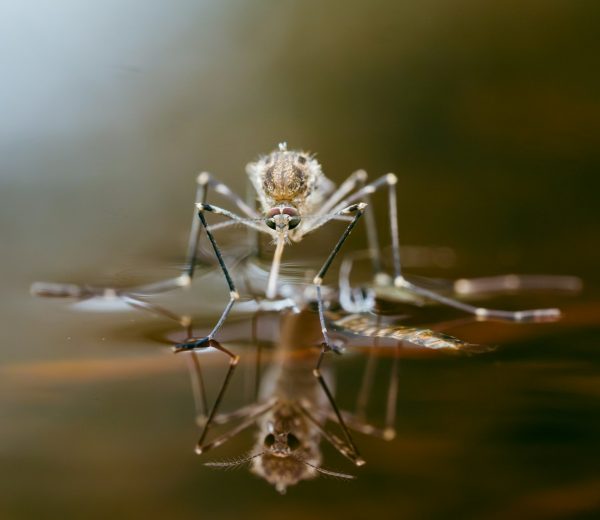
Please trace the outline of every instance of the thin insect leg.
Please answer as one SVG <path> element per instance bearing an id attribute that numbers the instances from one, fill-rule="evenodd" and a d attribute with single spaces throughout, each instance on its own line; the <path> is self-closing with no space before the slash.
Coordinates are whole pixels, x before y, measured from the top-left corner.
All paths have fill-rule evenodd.
<path id="1" fill-rule="evenodd" d="M 355 415 L 344 411 L 340 411 L 348 427 L 364 434 L 378 437 L 387 440 L 395 439 L 396 433 L 395 425 L 397 412 L 398 380 L 399 352 L 399 344 L 396 344 L 394 357 L 390 371 L 390 376 L 387 393 L 386 401 L 384 427 L 382 428 L 371 424 L 365 420 L 365 414 L 358 411 Z M 331 419 L 337 416 L 329 414 Z"/>
<path id="2" fill-rule="evenodd" d="M 334 207 L 339 204 L 342 199 L 356 188 L 363 188 L 368 177 L 367 171 L 359 170 L 352 174 L 346 179 L 335 193 L 325 202 L 317 212 L 315 216 L 324 216 Z M 374 273 L 380 273 L 382 270 L 381 254 L 375 220 L 375 216 L 373 212 L 366 212 L 365 219 L 370 256 L 372 263 Z M 363 199 L 366 204 L 370 206 L 370 197 L 368 192 L 363 194 Z M 333 219 L 337 220 L 345 217 L 336 217 Z M 342 206 L 347 206 L 347 203 Z"/>
<path id="3" fill-rule="evenodd" d="M 258 403 L 254 402 L 250 404 L 242 407 L 232 412 L 216 414 L 212 420 L 213 425 L 224 425 L 235 420 L 241 419 L 255 413 L 255 412 L 258 407 L 262 407 L 263 403 Z M 204 421 L 200 422 L 198 426 L 204 426 L 206 419 L 205 417 Z"/>
<path id="4" fill-rule="evenodd" d="M 194 351 L 190 351 L 190 355 L 187 356 L 191 379 L 192 389 L 198 422 L 205 422 L 208 412 L 208 405 L 204 380 L 200 363 L 198 359 L 198 354 Z"/>
<path id="5" fill-rule="evenodd" d="M 198 177 L 198 183 L 201 185 L 208 185 L 213 188 L 215 192 L 223 196 L 234 204 L 248 217 L 252 219 L 259 219 L 260 216 L 256 210 L 249 205 L 239 196 L 225 184 L 216 180 L 207 172 L 203 172 Z M 206 199 L 197 201 L 200 203 L 206 203 Z"/>
<path id="6" fill-rule="evenodd" d="M 301 405 L 297 405 L 297 407 L 318 429 L 321 434 L 337 451 L 356 465 L 361 466 L 365 464 L 365 460 L 361 458 L 353 443 L 345 442 L 337 436 L 326 430 L 324 426 L 320 422 L 309 410 L 306 406 Z"/>
<path id="7" fill-rule="evenodd" d="M 339 424 L 348 447 L 350 448 L 349 454 L 352 458 L 355 464 L 359 466 L 364 464 L 364 461 L 361 457 L 349 431 L 345 423 L 344 419 L 326 382 L 321 372 L 321 366 L 324 358 L 325 350 L 323 349 L 320 354 L 317 364 L 313 372 L 313 374 L 318 381 L 328 400 L 331 406 Z"/>
<path id="8" fill-rule="evenodd" d="M 372 194 L 382 187 L 384 186 L 393 187 L 397 182 L 397 177 L 393 174 L 390 173 L 379 178 L 363 187 L 342 201 L 327 215 L 322 215 L 305 230 L 304 234 L 311 232 L 322 226 L 344 211 L 344 209 L 356 201 L 364 198 Z"/>
<path id="9" fill-rule="evenodd" d="M 425 297 L 429 299 L 474 315 L 480 320 L 495 319 L 506 321 L 525 322 L 532 322 L 549 321 L 558 319 L 561 315 L 560 310 L 555 308 L 512 311 L 500 310 L 474 306 L 442 295 L 411 283 L 403 277 L 399 275 L 394 281 L 395 286 Z"/>
<path id="10" fill-rule="evenodd" d="M 366 416 L 366 410 L 369 401 L 374 379 L 377 364 L 376 349 L 379 338 L 375 338 L 374 342 L 369 349 L 369 353 L 362 379 L 360 389 L 357 396 L 356 409 L 356 417 L 363 420 Z M 379 322 L 380 316 L 376 316 Z"/>
<path id="11" fill-rule="evenodd" d="M 33 282 L 30 288 L 31 295 L 54 298 L 73 298 L 82 300 L 99 295 L 100 289 L 95 288 L 85 285 L 80 285 L 69 283 L 39 282 Z"/>
<path id="12" fill-rule="evenodd" d="M 381 252 L 374 211 L 367 211 L 365 214 L 365 219 L 367 238 L 369 249 L 369 255 L 371 260 L 373 272 L 374 272 L 376 277 L 383 272 Z M 364 199 L 367 204 L 370 205 L 370 196 L 366 195 Z"/>
<path id="13" fill-rule="evenodd" d="M 175 321 L 187 329 L 191 324 L 191 317 L 188 315 L 178 315 L 162 307 L 126 293 L 119 294 L 120 299 L 132 307 L 150 312 L 157 315 L 166 317 Z"/>
<path id="14" fill-rule="evenodd" d="M 394 356 L 391 369 L 388 390 L 386 406 L 386 415 L 385 420 L 384 439 L 390 440 L 396 437 L 396 427 L 397 405 L 399 385 L 399 380 L 398 376 L 399 370 L 400 345 L 398 342 L 395 347 Z"/>
<path id="15" fill-rule="evenodd" d="M 313 282 L 316 287 L 318 305 L 319 317 L 324 340 L 324 349 L 330 349 L 329 339 L 325 323 L 323 298 L 321 292 L 321 286 L 324 278 L 333 261 L 355 226 L 362 215 L 366 206 L 363 202 L 349 207 L 342 211 L 345 213 L 355 213 L 353 221 L 349 224 L 318 273 Z"/>
<path id="16" fill-rule="evenodd" d="M 252 411 L 251 415 L 248 415 L 246 419 L 230 430 L 217 437 L 207 444 L 197 444 L 195 451 L 199 455 L 207 452 L 223 444 L 253 424 L 260 416 L 265 414 L 274 407 L 275 403 L 271 402 L 268 402 L 261 405 L 255 405 L 254 409 L 248 409 L 248 412 Z"/>
<path id="17" fill-rule="evenodd" d="M 233 281 L 226 266 L 219 248 L 213 235 L 208 226 L 204 215 L 204 211 L 213 211 L 216 209 L 210 205 L 198 204 L 198 215 L 202 224 L 204 227 L 227 283 L 229 289 L 230 299 L 222 313 L 217 323 L 207 337 L 196 340 L 188 341 L 175 345 L 174 349 L 175 353 L 185 350 L 200 348 L 212 340 L 225 321 L 234 304 L 239 298 L 239 294 L 236 289 Z"/>
<path id="18" fill-rule="evenodd" d="M 257 210 L 257 204 L 256 193 L 252 184 L 248 178 L 246 185 L 246 203 L 253 211 L 260 218 L 260 214 Z M 253 252 L 253 256 L 260 257 L 260 236 L 256 229 L 251 228 L 247 228 L 248 231 L 249 243 L 253 245 L 254 249 Z"/>
<path id="19" fill-rule="evenodd" d="M 198 252 L 198 247 L 200 236 L 200 222 L 197 216 L 197 211 L 194 204 L 194 209 L 192 213 L 192 218 L 189 235 L 185 266 L 186 266 L 186 272 L 190 279 L 193 277 L 196 265 Z M 205 177 L 209 175 L 203 172 L 197 176 L 196 181 L 197 186 L 196 189 L 195 204 L 202 203 L 206 203 L 207 193 L 207 184 L 205 181 Z"/>
<path id="20" fill-rule="evenodd" d="M 38 296 L 64 298 L 74 298 L 81 301 L 96 298 L 101 298 L 109 300 L 119 300 L 134 308 L 146 311 L 175 321 L 187 329 L 191 326 L 191 317 L 187 315 L 178 315 L 158 305 L 149 302 L 143 299 L 139 294 L 154 293 L 156 292 L 147 289 L 153 286 L 140 286 L 124 291 L 120 289 L 108 287 L 95 287 L 87 285 L 66 284 L 41 282 L 34 282 L 31 287 L 31 293 Z"/>
<path id="21" fill-rule="evenodd" d="M 553 290 L 575 292 L 581 290 L 582 286 L 581 279 L 573 276 L 531 275 L 521 275 L 509 274 L 506 275 L 476 278 L 465 278 L 454 281 L 453 288 L 455 294 L 466 295 L 486 294 L 504 292 L 510 292 L 524 290 Z"/>
<path id="22" fill-rule="evenodd" d="M 271 236 L 276 236 L 276 233 L 271 231 L 270 229 L 263 225 L 261 225 L 263 219 L 249 219 L 241 217 L 230 211 L 220 207 L 208 204 L 195 204 L 199 211 L 208 211 L 212 213 L 224 216 L 240 224 L 253 228 L 260 232 L 265 233 Z M 218 225 L 208 226 L 208 228 L 217 229 Z"/>
<path id="23" fill-rule="evenodd" d="M 397 202 L 395 186 L 398 178 L 393 174 L 388 174 L 366 186 L 349 197 L 345 202 L 356 200 L 365 193 L 371 193 L 384 184 L 388 184 L 390 226 L 394 272 L 394 285 L 430 299 L 475 315 L 480 319 L 496 319 L 510 321 L 541 321 L 554 320 L 560 318 L 560 311 L 556 309 L 537 309 L 511 312 L 511 311 L 499 310 L 473 306 L 439 294 L 433 291 L 418 286 L 405 279 L 402 275 L 397 218 Z"/>
<path id="24" fill-rule="evenodd" d="M 211 346 L 224 353 L 230 358 L 229 366 L 225 378 L 212 408 L 209 414 L 196 447 L 196 451 L 198 454 L 202 454 L 204 440 L 212 424 L 213 419 L 218 410 L 231 378 L 236 367 L 239 361 L 239 356 L 235 355 L 215 341 L 211 341 Z"/>
<path id="25" fill-rule="evenodd" d="M 344 197 L 366 181 L 367 177 L 367 173 L 363 170 L 357 170 L 350 175 L 338 188 L 334 193 L 329 196 L 327 200 L 318 210 L 315 214 L 315 216 L 321 216 L 326 214 L 341 201 Z"/>
<path id="26" fill-rule="evenodd" d="M 388 190 L 388 204 L 393 263 L 395 277 L 401 276 L 401 266 L 397 219 L 397 203 L 396 192 L 397 176 L 392 173 L 388 173 L 365 186 L 340 203 L 340 206 L 345 205 L 365 197 L 373 193 L 382 187 L 387 186 Z M 381 263 L 380 258 L 378 255 L 379 263 L 378 269 L 374 262 L 376 276 L 381 273 Z M 375 245 L 379 249 L 379 245 L 370 242 L 369 246 L 371 250 Z M 368 227 L 367 230 L 369 235 L 373 235 L 373 230 Z M 375 237 L 376 235 L 376 227 L 372 223 L 370 227 L 375 228 Z"/>

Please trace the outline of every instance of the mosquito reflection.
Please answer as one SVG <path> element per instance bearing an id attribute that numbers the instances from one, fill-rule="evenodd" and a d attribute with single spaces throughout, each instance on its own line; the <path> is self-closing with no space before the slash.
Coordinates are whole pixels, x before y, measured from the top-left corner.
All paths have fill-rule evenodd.
<path id="1" fill-rule="evenodd" d="M 248 454 L 231 460 L 205 462 L 209 466 L 223 468 L 250 465 L 250 471 L 273 485 L 279 493 L 285 493 L 288 487 L 321 475 L 342 479 L 353 479 L 354 475 L 324 466 L 321 445 L 323 440 L 356 466 L 362 466 L 365 462 L 354 443 L 350 430 L 387 440 L 393 439 L 398 387 L 398 348 L 390 350 L 395 353 L 388 376 L 385 419 L 382 427 L 369 423 L 366 412 L 373 388 L 373 374 L 376 345 L 370 350 L 371 354 L 365 366 L 355 409 L 351 411 L 342 409 L 337 404 L 335 394 L 335 375 L 330 367 L 323 366 L 321 351 L 314 346 L 321 332 L 319 321 L 312 312 L 305 311 L 298 313 L 289 312 L 277 317 L 279 329 L 267 355 L 257 334 L 259 327 L 253 326 L 251 341 L 256 349 L 255 377 L 258 383 L 255 388 L 253 402 L 229 412 L 220 411 L 226 393 L 238 365 L 239 358 L 220 343 L 213 341 L 209 345 L 229 356 L 229 367 L 221 384 L 213 405 L 209 405 L 202 370 L 202 354 L 195 350 L 184 353 L 189 362 L 201 434 L 196 446 L 196 453 L 203 455 L 226 443 L 242 432 L 253 427 L 257 430 L 255 444 Z M 266 315 L 256 315 L 256 320 L 272 320 L 273 313 Z M 261 359 L 266 361 L 264 371 L 260 371 Z"/>

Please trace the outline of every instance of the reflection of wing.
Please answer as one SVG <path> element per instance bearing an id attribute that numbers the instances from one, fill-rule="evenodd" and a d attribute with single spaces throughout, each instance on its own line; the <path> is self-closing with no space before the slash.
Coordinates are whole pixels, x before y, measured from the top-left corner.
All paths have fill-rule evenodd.
<path id="1" fill-rule="evenodd" d="M 373 337 L 399 340 L 417 346 L 435 350 L 445 350 L 477 352 L 489 350 L 488 348 L 468 343 L 448 335 L 428 329 L 398 325 L 379 324 L 377 319 L 369 315 L 352 314 L 333 321 L 333 326 L 339 331 L 343 333 L 369 337 Z"/>

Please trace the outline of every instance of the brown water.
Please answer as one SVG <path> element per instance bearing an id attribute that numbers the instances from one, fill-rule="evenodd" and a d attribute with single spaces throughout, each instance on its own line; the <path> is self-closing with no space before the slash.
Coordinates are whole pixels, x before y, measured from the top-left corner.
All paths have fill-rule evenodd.
<path id="1" fill-rule="evenodd" d="M 132 2 L 104 2 L 95 7 L 3 8 L 3 123 L 0 132 L 0 212 L 2 295 L 0 302 L 0 518 L 230 518 L 381 517 L 433 518 L 593 518 L 600 512 L 599 434 L 600 426 L 597 181 L 599 133 L 597 4 L 581 2 L 446 2 L 437 0 L 393 7 L 387 2 L 328 4 L 302 2 L 238 4 L 224 9 L 218 1 L 151 8 Z M 326 174 L 338 183 L 355 168 L 365 168 L 374 176 L 394 170 L 399 175 L 400 225 L 402 243 L 452 247 L 457 257 L 453 268 L 412 268 L 416 274 L 453 277 L 510 272 L 572 274 L 584 279 L 585 291 L 575 296 L 549 294 L 497 301 L 507 306 L 560 305 L 566 312 L 562 323 L 537 325 L 474 324 L 451 331 L 461 338 L 498 347 L 479 356 L 408 356 L 401 359 L 396 440 L 387 442 L 355 435 L 367 465 L 357 470 L 332 450 L 324 448 L 325 467 L 359 476 L 350 482 L 321 478 L 295 486 L 283 497 L 244 468 L 227 472 L 204 467 L 192 450 L 198 435 L 185 360 L 168 352 L 171 324 L 142 313 L 84 313 L 57 302 L 31 298 L 27 289 L 36 280 L 131 284 L 172 275 L 183 260 L 196 172 L 207 168 L 239 191 L 244 189 L 243 164 L 285 139 L 290 145 L 318 152 Z M 227 294 L 200 280 L 188 294 L 168 296 L 160 302 L 209 324 Z M 338 396 L 351 402 L 365 359 L 359 354 L 329 360 L 336 370 Z M 302 243 L 286 259 L 310 259 L 316 266 L 341 229 L 334 228 Z M 255 435 L 248 431 L 213 453 L 215 459 L 232 459 L 251 449 Z M 225 366 L 223 358 L 208 356 L 212 392 Z M 243 371 L 227 407 L 243 402 Z M 365 247 L 364 235 L 354 234 L 347 250 Z M 385 392 L 386 379 L 378 379 L 377 396 Z M 221 238 L 227 248 L 237 241 L 234 235 Z M 380 198 L 378 220 L 385 222 Z"/>

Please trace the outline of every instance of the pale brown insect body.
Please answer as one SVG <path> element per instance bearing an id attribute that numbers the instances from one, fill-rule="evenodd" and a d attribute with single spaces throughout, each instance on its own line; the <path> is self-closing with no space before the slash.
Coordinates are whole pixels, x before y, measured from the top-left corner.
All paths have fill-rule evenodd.
<path id="1" fill-rule="evenodd" d="M 261 157 L 258 161 L 248 164 L 246 169 L 251 182 L 257 193 L 267 225 L 275 231 L 283 233 L 292 241 L 299 241 L 310 228 L 310 222 L 302 221 L 303 217 L 311 215 L 319 209 L 325 199 L 335 188 L 335 184 L 323 175 L 320 165 L 314 157 L 304 152 L 296 151 L 288 151 L 286 145 L 281 143 L 278 150 L 266 156 Z"/>
<path id="2" fill-rule="evenodd" d="M 276 395 L 277 401 L 273 409 L 260 420 L 256 448 L 262 451 L 262 455 L 253 459 L 251 471 L 273 485 L 280 493 L 284 493 L 288 487 L 294 485 L 303 480 L 315 478 L 318 472 L 322 457 L 319 445 L 321 438 L 320 430 L 299 410 L 299 396 L 322 416 L 328 405 L 326 397 L 321 390 L 311 372 L 312 365 L 288 359 L 273 373 L 267 375 L 261 391 L 263 398 Z"/>

